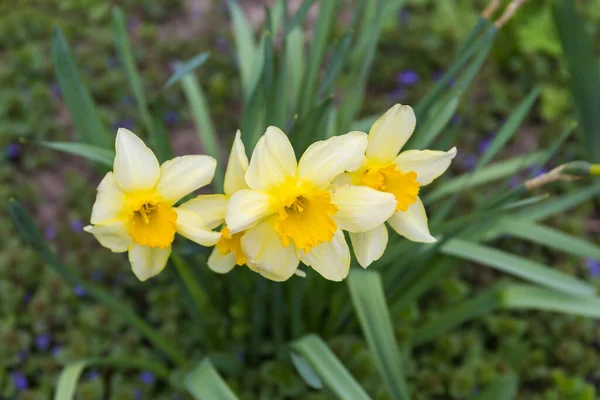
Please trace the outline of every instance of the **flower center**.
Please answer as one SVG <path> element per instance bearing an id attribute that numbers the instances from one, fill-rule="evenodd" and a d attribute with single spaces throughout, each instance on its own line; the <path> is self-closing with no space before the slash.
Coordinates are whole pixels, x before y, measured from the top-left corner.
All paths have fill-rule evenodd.
<path id="1" fill-rule="evenodd" d="M 313 190 L 297 195 L 292 195 L 282 202 L 278 215 L 275 227 L 281 242 L 286 247 L 290 245 L 292 239 L 297 249 L 302 249 L 306 254 L 319 243 L 331 241 L 338 226 L 331 217 L 339 210 L 331 201 L 331 194 L 325 190 Z"/>
<path id="2" fill-rule="evenodd" d="M 244 233 L 243 231 L 235 234 L 231 235 L 230 230 L 225 226 L 221 231 L 221 236 L 215 246 L 218 251 L 223 255 L 226 255 L 233 252 L 236 260 L 236 265 L 242 265 L 247 264 L 247 258 L 242 250 L 241 243 L 241 238 Z"/>
<path id="3" fill-rule="evenodd" d="M 359 178 L 357 183 L 361 185 L 367 186 L 380 191 L 391 193 L 395 196 L 397 203 L 396 211 L 407 211 L 409 206 L 415 203 L 420 189 L 420 185 L 417 181 L 417 172 L 411 171 L 405 173 L 398 169 L 393 164 L 386 167 L 379 168 L 367 169 Z"/>
<path id="4" fill-rule="evenodd" d="M 129 228 L 129 232 L 134 242 L 142 246 L 168 248 L 175 238 L 177 214 L 173 208 L 162 203 L 148 202 L 142 204 L 139 208 L 131 213 L 129 218 L 130 222 Z"/>

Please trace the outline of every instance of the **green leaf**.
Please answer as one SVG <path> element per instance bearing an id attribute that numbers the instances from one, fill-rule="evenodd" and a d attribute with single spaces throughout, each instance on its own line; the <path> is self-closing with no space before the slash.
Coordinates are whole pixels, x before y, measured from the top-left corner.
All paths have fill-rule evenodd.
<path id="1" fill-rule="evenodd" d="M 574 296 L 531 285 L 517 284 L 506 286 L 500 293 L 500 306 L 507 309 L 530 309 L 548 311 L 570 314 L 589 318 L 600 319 L 600 298 L 596 297 L 590 297 Z"/>
<path id="2" fill-rule="evenodd" d="M 163 338 L 149 325 L 114 296 L 95 285 L 88 283 L 72 270 L 63 265 L 50 250 L 43 236 L 37 228 L 30 216 L 16 200 L 9 200 L 9 211 L 11 218 L 22 238 L 35 250 L 42 261 L 50 267 L 70 285 L 83 287 L 90 296 L 105 306 L 116 315 L 136 329 L 158 349 L 176 363 L 183 364 L 186 359 L 185 355 L 174 345 Z"/>
<path id="3" fill-rule="evenodd" d="M 413 343 L 416 346 L 426 343 L 466 322 L 487 314 L 491 312 L 498 307 L 499 301 L 498 287 L 493 289 L 489 289 L 478 295 L 462 303 L 450 307 L 440 312 L 438 317 L 429 322 L 415 331 Z"/>
<path id="4" fill-rule="evenodd" d="M 195 123 L 198 136 L 205 153 L 213 157 L 217 160 L 217 167 L 213 181 L 216 193 L 222 192 L 224 173 L 221 163 L 222 157 L 213 122 L 210 113 L 209 107 L 204 93 L 193 73 L 189 73 L 182 77 L 181 82 Z"/>
<path id="5" fill-rule="evenodd" d="M 185 376 L 184 385 L 195 400 L 237 400 L 238 398 L 231 390 L 223 379 L 215 369 L 209 359 L 205 359 L 199 363 L 197 367 Z"/>
<path id="6" fill-rule="evenodd" d="M 415 139 L 409 141 L 406 146 L 409 148 L 420 149 L 427 148 L 438 136 L 451 120 L 457 109 L 460 99 L 461 92 L 451 96 L 444 101 L 440 102 L 437 106 L 433 108 L 432 113 L 436 117 L 428 118 L 426 121 L 425 125 L 413 136 Z"/>
<path id="7" fill-rule="evenodd" d="M 347 279 L 352 301 L 360 322 L 362 330 L 366 337 L 369 348 L 374 357 L 378 370 L 390 394 L 393 399 L 409 399 L 408 390 L 404 375 L 400 350 L 394 336 L 394 332 L 389 311 L 387 306 L 379 272 L 353 269 Z"/>
<path id="8" fill-rule="evenodd" d="M 289 22 L 285 28 L 285 34 L 287 35 L 291 33 L 296 27 L 299 24 L 303 21 L 310 8 L 314 2 L 314 0 L 304 0 L 302 4 L 298 9 L 296 13 Z"/>
<path id="9" fill-rule="evenodd" d="M 67 400 L 74 399 L 78 381 L 83 371 L 89 364 L 85 361 L 79 361 L 68 365 L 65 367 L 59 376 L 54 400 Z"/>
<path id="10" fill-rule="evenodd" d="M 81 141 L 93 145 L 103 148 L 112 148 L 112 138 L 105 130 L 99 116 L 92 98 L 88 89 L 83 83 L 79 70 L 73 58 L 68 44 L 60 28 L 56 27 L 53 32 L 51 50 L 51 54 L 57 80 L 71 118 L 75 127 L 76 132 Z"/>
<path id="11" fill-rule="evenodd" d="M 341 399 L 364 400 L 370 400 L 370 398 L 358 382 L 354 379 L 350 373 L 342 364 L 320 337 L 313 335 L 307 335 L 291 344 L 292 348 L 307 360 L 320 377 L 325 386 L 335 393 Z"/>
<path id="12" fill-rule="evenodd" d="M 575 2 L 571 0 L 553 0 L 553 7 L 554 18 L 563 48 L 568 71 L 571 77 L 571 90 L 576 106 L 581 129 L 581 150 L 590 157 L 589 161 L 600 162 L 600 72 L 597 55 L 594 49 L 592 39 L 585 30 L 585 24 L 577 14 Z"/>
<path id="13" fill-rule="evenodd" d="M 295 110 L 301 94 L 301 85 L 305 62 L 304 49 L 304 32 L 299 26 L 291 31 L 287 37 L 287 45 L 285 48 L 285 67 L 288 72 L 288 79 L 287 86 L 289 99 L 288 100 L 288 106 L 290 110 Z"/>
<path id="14" fill-rule="evenodd" d="M 257 51 L 253 35 L 253 30 L 242 9 L 236 0 L 228 0 L 227 3 L 228 4 L 232 20 L 233 30 L 236 47 L 236 55 L 245 99 L 248 99 L 253 89 L 253 77 L 254 61 L 256 57 L 261 58 L 263 54 Z"/>
<path id="15" fill-rule="evenodd" d="M 517 394 L 518 388 L 518 377 L 513 374 L 507 374 L 507 375 L 496 378 L 479 393 L 477 395 L 469 396 L 468 400 L 513 400 Z"/>
<path id="16" fill-rule="evenodd" d="M 208 59 L 209 53 L 207 52 L 203 52 L 198 54 L 189 60 L 183 63 L 179 64 L 177 70 L 170 76 L 162 89 L 166 89 L 181 80 L 184 76 L 200 66 Z"/>
<path id="17" fill-rule="evenodd" d="M 459 239 L 450 239 L 442 248 L 443 253 L 481 264 L 486 265 L 529 281 L 564 293 L 583 296 L 593 296 L 595 293 L 595 287 L 581 280 L 558 271 L 549 268 L 536 262 L 493 248 Z"/>
<path id="18" fill-rule="evenodd" d="M 297 371 L 303 379 L 308 386 L 314 389 L 322 389 L 323 385 L 321 381 L 314 370 L 310 365 L 304 358 L 293 352 L 290 352 L 291 359 L 293 364 Z"/>
<path id="19" fill-rule="evenodd" d="M 353 31 L 350 30 L 344 34 L 337 44 L 337 45 L 332 53 L 324 73 L 324 77 L 320 85 L 317 95 L 317 99 L 329 94 L 333 90 L 335 82 L 343 68 L 343 67 L 348 55 L 353 36 Z"/>
<path id="20" fill-rule="evenodd" d="M 482 156 L 478 163 L 478 168 L 485 166 L 489 161 L 493 159 L 497 154 L 515 134 L 525 118 L 535 103 L 540 93 L 539 87 L 535 87 L 529 94 L 513 111 L 507 121 L 503 125 L 494 138 L 485 152 Z"/>
<path id="21" fill-rule="evenodd" d="M 28 141 L 25 143 L 30 143 L 62 152 L 80 156 L 89 160 L 100 164 L 109 168 L 112 168 L 115 155 L 114 151 L 92 145 L 76 142 L 60 142 L 38 141 Z"/>

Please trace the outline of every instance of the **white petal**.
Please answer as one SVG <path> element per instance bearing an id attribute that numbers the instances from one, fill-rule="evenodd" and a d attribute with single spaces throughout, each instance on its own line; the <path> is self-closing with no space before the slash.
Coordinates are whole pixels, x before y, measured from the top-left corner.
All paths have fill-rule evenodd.
<path id="1" fill-rule="evenodd" d="M 165 267 L 171 252 L 171 247 L 165 248 L 141 246 L 135 243 L 129 250 L 129 259 L 133 272 L 140 281 L 145 281 L 159 274 Z"/>
<path id="2" fill-rule="evenodd" d="M 284 281 L 290 278 L 296 270 L 299 264 L 299 260 L 293 245 L 283 246 L 275 230 L 273 219 L 264 221 L 253 228 L 248 230 L 241 238 L 241 246 L 248 260 L 248 267 L 259 273 L 263 276 L 274 281 Z"/>
<path id="3" fill-rule="evenodd" d="M 178 233 L 192 241 L 206 247 L 214 246 L 220 237 L 220 233 L 210 230 L 200 216 L 193 212 L 185 209 L 175 208 L 174 209 L 177 213 L 176 229 Z"/>
<path id="4" fill-rule="evenodd" d="M 387 163 L 393 161 L 396 156 L 413 133 L 416 123 L 416 118 L 411 106 L 396 104 L 374 123 L 369 132 L 368 143 L 366 154 L 369 159 L 374 159 L 382 163 Z"/>
<path id="5" fill-rule="evenodd" d="M 241 133 L 238 129 L 231 150 L 225 174 L 224 183 L 224 192 L 229 196 L 240 190 L 248 188 L 245 179 L 245 175 L 248 168 L 249 162 L 246 154 L 245 147 L 241 139 Z"/>
<path id="6" fill-rule="evenodd" d="M 188 210 L 198 215 L 204 222 L 207 228 L 214 229 L 224 223 L 225 219 L 225 214 L 228 201 L 227 196 L 218 194 L 216 195 L 200 195 L 180 205 L 177 209 L 180 210 Z"/>
<path id="7" fill-rule="evenodd" d="M 209 184 L 213 179 L 216 167 L 216 160 L 212 157 L 204 155 L 187 155 L 185 156 L 177 157 L 163 163 L 160 168 L 160 177 L 156 189 L 157 194 L 169 205 L 175 204 L 180 199 L 196 190 Z"/>
<path id="8" fill-rule="evenodd" d="M 413 171 L 417 173 L 417 180 L 421 186 L 427 185 L 446 171 L 450 165 L 452 159 L 456 156 L 457 151 L 455 147 L 446 152 L 442 151 L 422 150 L 410 150 L 403 152 L 397 157 L 395 161 L 399 169 L 404 172 Z"/>
<path id="9" fill-rule="evenodd" d="M 224 274 L 229 272 L 235 267 L 236 263 L 235 256 L 233 252 L 223 255 L 215 248 L 214 248 L 208 260 L 207 264 L 209 268 L 213 271 L 217 273 Z"/>
<path id="10" fill-rule="evenodd" d="M 128 229 L 127 220 L 112 220 L 111 222 L 95 225 L 91 225 L 84 227 L 85 231 L 93 234 L 100 244 L 105 247 L 116 253 L 119 253 L 127 251 L 132 242 L 132 240 L 129 234 Z"/>
<path id="11" fill-rule="evenodd" d="M 127 129 L 119 128 L 116 139 L 116 154 L 113 168 L 116 181 L 120 188 L 127 193 L 134 191 L 150 189 L 154 187 L 159 179 L 160 171 L 158 160 L 154 154 L 144 143 L 140 138 Z"/>
<path id="12" fill-rule="evenodd" d="M 115 180 L 113 172 L 109 172 L 104 177 L 98 186 L 96 199 L 92 209 L 91 218 L 91 224 L 98 224 L 107 221 L 121 218 L 125 204 L 126 197 L 124 192 L 119 188 Z"/>
<path id="13" fill-rule="evenodd" d="M 325 278 L 334 281 L 341 281 L 348 275 L 350 264 L 350 251 L 342 232 L 339 228 L 335 233 L 332 241 L 321 243 L 312 249 L 306 255 L 303 251 L 299 251 L 299 255 L 303 263 L 311 267 Z"/>
<path id="14" fill-rule="evenodd" d="M 388 240 L 388 232 L 385 224 L 382 224 L 377 227 L 367 232 L 353 233 L 349 233 L 354 252 L 359 263 L 363 268 L 367 268 L 372 262 L 378 260 L 383 254 L 386 248 Z"/>
<path id="15" fill-rule="evenodd" d="M 399 234 L 414 242 L 431 243 L 437 240 L 430 234 L 428 226 L 428 221 L 424 206 L 419 197 L 414 204 L 410 205 L 406 212 L 399 211 L 394 214 L 388 221 L 391 227 Z"/>
<path id="16" fill-rule="evenodd" d="M 338 211 L 333 217 L 340 229 L 352 232 L 368 231 L 380 225 L 393 215 L 396 209 L 397 202 L 393 194 L 379 191 L 365 186 L 344 185 L 331 190 L 332 196 L 332 202 L 338 207 Z"/>
<path id="17" fill-rule="evenodd" d="M 361 164 L 363 160 L 368 141 L 366 133 L 355 131 L 339 136 L 335 136 L 328 139 L 316 142 L 309 146 L 300 160 L 298 166 L 298 177 L 309 181 L 318 187 L 322 187 L 330 183 L 339 175 L 346 171 L 351 171 L 357 169 Z"/>
<path id="18" fill-rule="evenodd" d="M 290 142 L 286 135 L 278 128 L 270 126 L 265 133 L 259 140 L 253 152 L 246 175 L 246 181 L 249 187 L 255 190 L 264 190 L 281 184 L 295 176 L 297 164 L 294 151 Z"/>
<path id="19" fill-rule="evenodd" d="M 231 198 L 227 206 L 226 215 L 226 223 L 231 233 L 236 233 L 251 227 L 264 218 L 274 213 L 273 207 L 273 203 L 270 195 L 264 192 L 246 189 L 236 192 Z"/>

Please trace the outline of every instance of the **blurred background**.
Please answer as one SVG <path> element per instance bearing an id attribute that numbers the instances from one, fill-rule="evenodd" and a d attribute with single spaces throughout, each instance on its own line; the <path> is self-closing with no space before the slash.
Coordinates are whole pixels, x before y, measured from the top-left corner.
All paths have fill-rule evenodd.
<path id="1" fill-rule="evenodd" d="M 50 59 L 50 36 L 54 25 L 61 25 L 105 124 L 115 132 L 119 126 L 141 133 L 145 130 L 116 52 L 111 25 L 111 8 L 116 2 L 96 0 L 23 0 L 0 3 L 0 199 L 0 399 L 48 399 L 64 361 L 106 355 L 145 355 L 149 347 L 136 332 L 111 316 L 106 308 L 89 300 L 84 288 L 71 289 L 19 240 L 7 213 L 7 198 L 19 197 L 34 214 L 48 240 L 68 265 L 75 266 L 86 279 L 103 284 L 118 298 L 139 310 L 162 334 L 194 353 L 195 337 L 186 334 L 191 323 L 177 285 L 164 273 L 147 285 L 137 281 L 122 257 L 102 250 L 92 236 L 81 230 L 87 224 L 100 175 L 85 161 L 21 142 L 22 137 L 58 141 L 75 139 Z M 520 399 L 564 399 L 567 393 L 584 393 L 591 385 L 600 391 L 600 326 L 592 320 L 548 313 L 502 312 L 475 321 L 440 338 L 416 355 L 418 366 L 410 379 L 424 398 L 461 399 L 508 366 L 498 350 L 504 342 L 524 340 L 530 343 L 521 375 Z M 459 152 L 449 174 L 471 170 L 506 117 L 536 84 L 541 88 L 540 99 L 502 156 L 522 155 L 552 143 L 574 112 L 560 43 L 552 17 L 550 0 L 530 0 L 500 33 L 487 62 L 462 103 L 453 124 L 460 124 Z M 128 17 L 127 27 L 135 58 L 149 97 L 172 74 L 175 62 L 189 59 L 202 50 L 211 55 L 196 74 L 206 94 L 225 155 L 239 123 L 241 89 L 237 71 L 227 6 L 223 0 L 123 0 L 118 3 Z M 407 0 L 398 15 L 390 15 L 383 32 L 361 115 L 381 114 L 396 102 L 413 105 L 442 74 L 487 3 L 475 0 Z M 79 389 L 80 399 L 181 399 L 150 372 L 119 372 L 97 368 L 86 372 Z M 420 303 L 393 318 L 399 342 L 410 336 L 410 322 L 429 312 L 467 298 L 479 286 L 487 287 L 495 281 L 498 273 L 463 263 Z M 316 398 L 293 370 L 274 361 L 266 361 L 253 370 L 240 372 L 236 385 L 268 387 L 285 398 Z M 202 152 L 184 93 L 179 89 L 166 92 L 163 117 L 176 154 Z M 568 271 L 600 280 L 600 265 L 595 261 L 551 253 L 537 245 L 500 238 L 499 246 Z M 362 337 L 338 336 L 327 341 L 364 387 L 377 386 L 379 381 Z M 597 243 L 600 224 L 598 209 L 589 201 L 567 215 L 554 217 L 549 224 L 577 236 L 585 236 Z M 600 52 L 600 1 L 577 1 L 595 47 Z M 226 302 L 225 314 L 233 316 L 228 330 L 242 338 L 251 324 L 240 305 Z M 251 22 L 257 26 L 263 22 L 265 1 L 239 1 Z M 573 159 L 578 143 L 569 141 L 547 168 Z M 228 277 L 213 275 L 215 285 L 223 287 L 223 296 L 227 296 Z M 514 178 L 516 183 L 545 171 L 539 168 Z M 352 2 L 347 0 L 339 19 L 348 21 Z M 234 356 L 241 343 L 225 343 L 224 349 Z M 479 191 L 474 189 L 463 196 L 477 198 Z M 299 1 L 289 0 L 290 8 L 297 9 Z M 478 359 L 477 368 L 471 368 L 473 358 Z"/>

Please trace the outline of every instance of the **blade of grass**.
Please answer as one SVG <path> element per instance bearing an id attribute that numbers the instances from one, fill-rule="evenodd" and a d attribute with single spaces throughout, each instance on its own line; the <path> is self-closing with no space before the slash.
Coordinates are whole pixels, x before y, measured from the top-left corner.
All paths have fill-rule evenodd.
<path id="1" fill-rule="evenodd" d="M 183 364 L 186 359 L 185 355 L 175 346 L 163 338 L 149 325 L 111 294 L 98 287 L 87 282 L 74 272 L 62 264 L 50 250 L 43 236 L 37 228 L 29 215 L 16 200 L 9 200 L 9 213 L 22 238 L 36 251 L 39 257 L 71 286 L 81 286 L 88 292 L 90 296 L 106 306 L 110 310 L 139 331 L 144 336 L 159 350 L 176 363 Z"/>
<path id="2" fill-rule="evenodd" d="M 163 109 L 163 105 L 162 100 L 158 99 L 150 104 L 150 111 L 154 133 L 150 138 L 151 145 L 156 151 L 157 158 L 161 161 L 171 160 L 174 156 L 173 151 L 169 140 L 169 136 L 165 124 Z"/>
<path id="3" fill-rule="evenodd" d="M 294 352 L 290 352 L 291 359 L 294 366 L 296 370 L 301 377 L 308 386 L 314 389 L 322 389 L 323 385 L 317 374 L 307 361 L 302 357 Z"/>
<path id="4" fill-rule="evenodd" d="M 287 35 L 291 33 L 305 18 L 310 8 L 314 2 L 314 0 L 304 0 L 300 7 L 299 7 L 297 11 L 288 23 L 285 28 L 285 34 Z"/>
<path id="5" fill-rule="evenodd" d="M 79 156 L 100 164 L 105 167 L 112 168 L 115 155 L 115 151 L 83 143 L 75 142 L 50 142 L 48 141 L 26 140 L 25 143 L 29 144 L 29 143 L 62 152 Z"/>
<path id="6" fill-rule="evenodd" d="M 317 99 L 319 99 L 326 95 L 330 95 L 334 87 L 335 82 L 341 71 L 347 58 L 353 38 L 353 31 L 350 30 L 345 33 L 341 39 L 340 39 L 332 53 L 324 73 L 324 76 L 317 93 Z"/>
<path id="7" fill-rule="evenodd" d="M 241 79 L 244 98 L 248 99 L 251 94 L 253 87 L 253 78 L 252 78 L 255 60 L 255 57 L 262 57 L 262 54 L 257 51 L 253 35 L 253 30 L 242 9 L 236 0 L 227 0 L 232 20 L 233 33 L 236 46 L 236 56 Z"/>
<path id="8" fill-rule="evenodd" d="M 88 144 L 108 149 L 112 147 L 112 138 L 105 130 L 102 123 L 93 100 L 88 89 L 84 84 L 78 68 L 73 58 L 68 44 L 62 32 L 59 27 L 55 27 L 52 37 L 51 50 L 51 55 L 57 80 L 63 97 L 78 136 L 80 140 Z"/>
<path id="9" fill-rule="evenodd" d="M 178 82 L 187 74 L 193 72 L 197 68 L 206 62 L 209 56 L 209 52 L 203 52 L 198 54 L 189 60 L 185 62 L 180 64 L 176 71 L 172 74 L 163 86 L 163 90 L 164 90 L 170 87 L 174 84 Z"/>
<path id="10" fill-rule="evenodd" d="M 287 70 L 288 78 L 287 86 L 288 92 L 288 106 L 290 110 L 295 111 L 300 98 L 301 90 L 302 75 L 305 67 L 304 48 L 304 33 L 302 29 L 298 27 L 291 31 L 287 37 L 287 40 L 285 50 L 285 69 Z"/>
<path id="11" fill-rule="evenodd" d="M 394 332 L 389 311 L 386 302 L 379 272 L 356 269 L 351 271 L 347 280 L 352 301 L 370 350 L 373 355 L 380 375 L 393 399 L 409 399 L 408 387 L 405 380 L 400 350 L 394 336 Z"/>
<path id="12" fill-rule="evenodd" d="M 547 267 L 538 263 L 497 249 L 455 238 L 448 241 L 442 248 L 442 252 L 462 259 L 486 265 L 537 284 L 556 290 L 560 292 L 583 296 L 593 296 L 596 290 L 594 286 L 574 277 L 565 274 Z"/>
<path id="13" fill-rule="evenodd" d="M 238 398 L 231 390 L 223 379 L 214 368 L 210 360 L 206 358 L 198 364 L 198 366 L 186 375 L 184 379 L 184 385 L 193 398 L 197 400 L 237 400 Z"/>
<path id="14" fill-rule="evenodd" d="M 370 400 L 370 398 L 364 390 L 319 336 L 313 335 L 307 335 L 291 344 L 292 348 L 306 359 L 317 373 L 321 379 L 324 385 L 334 392 L 341 399 L 364 400 Z"/>

